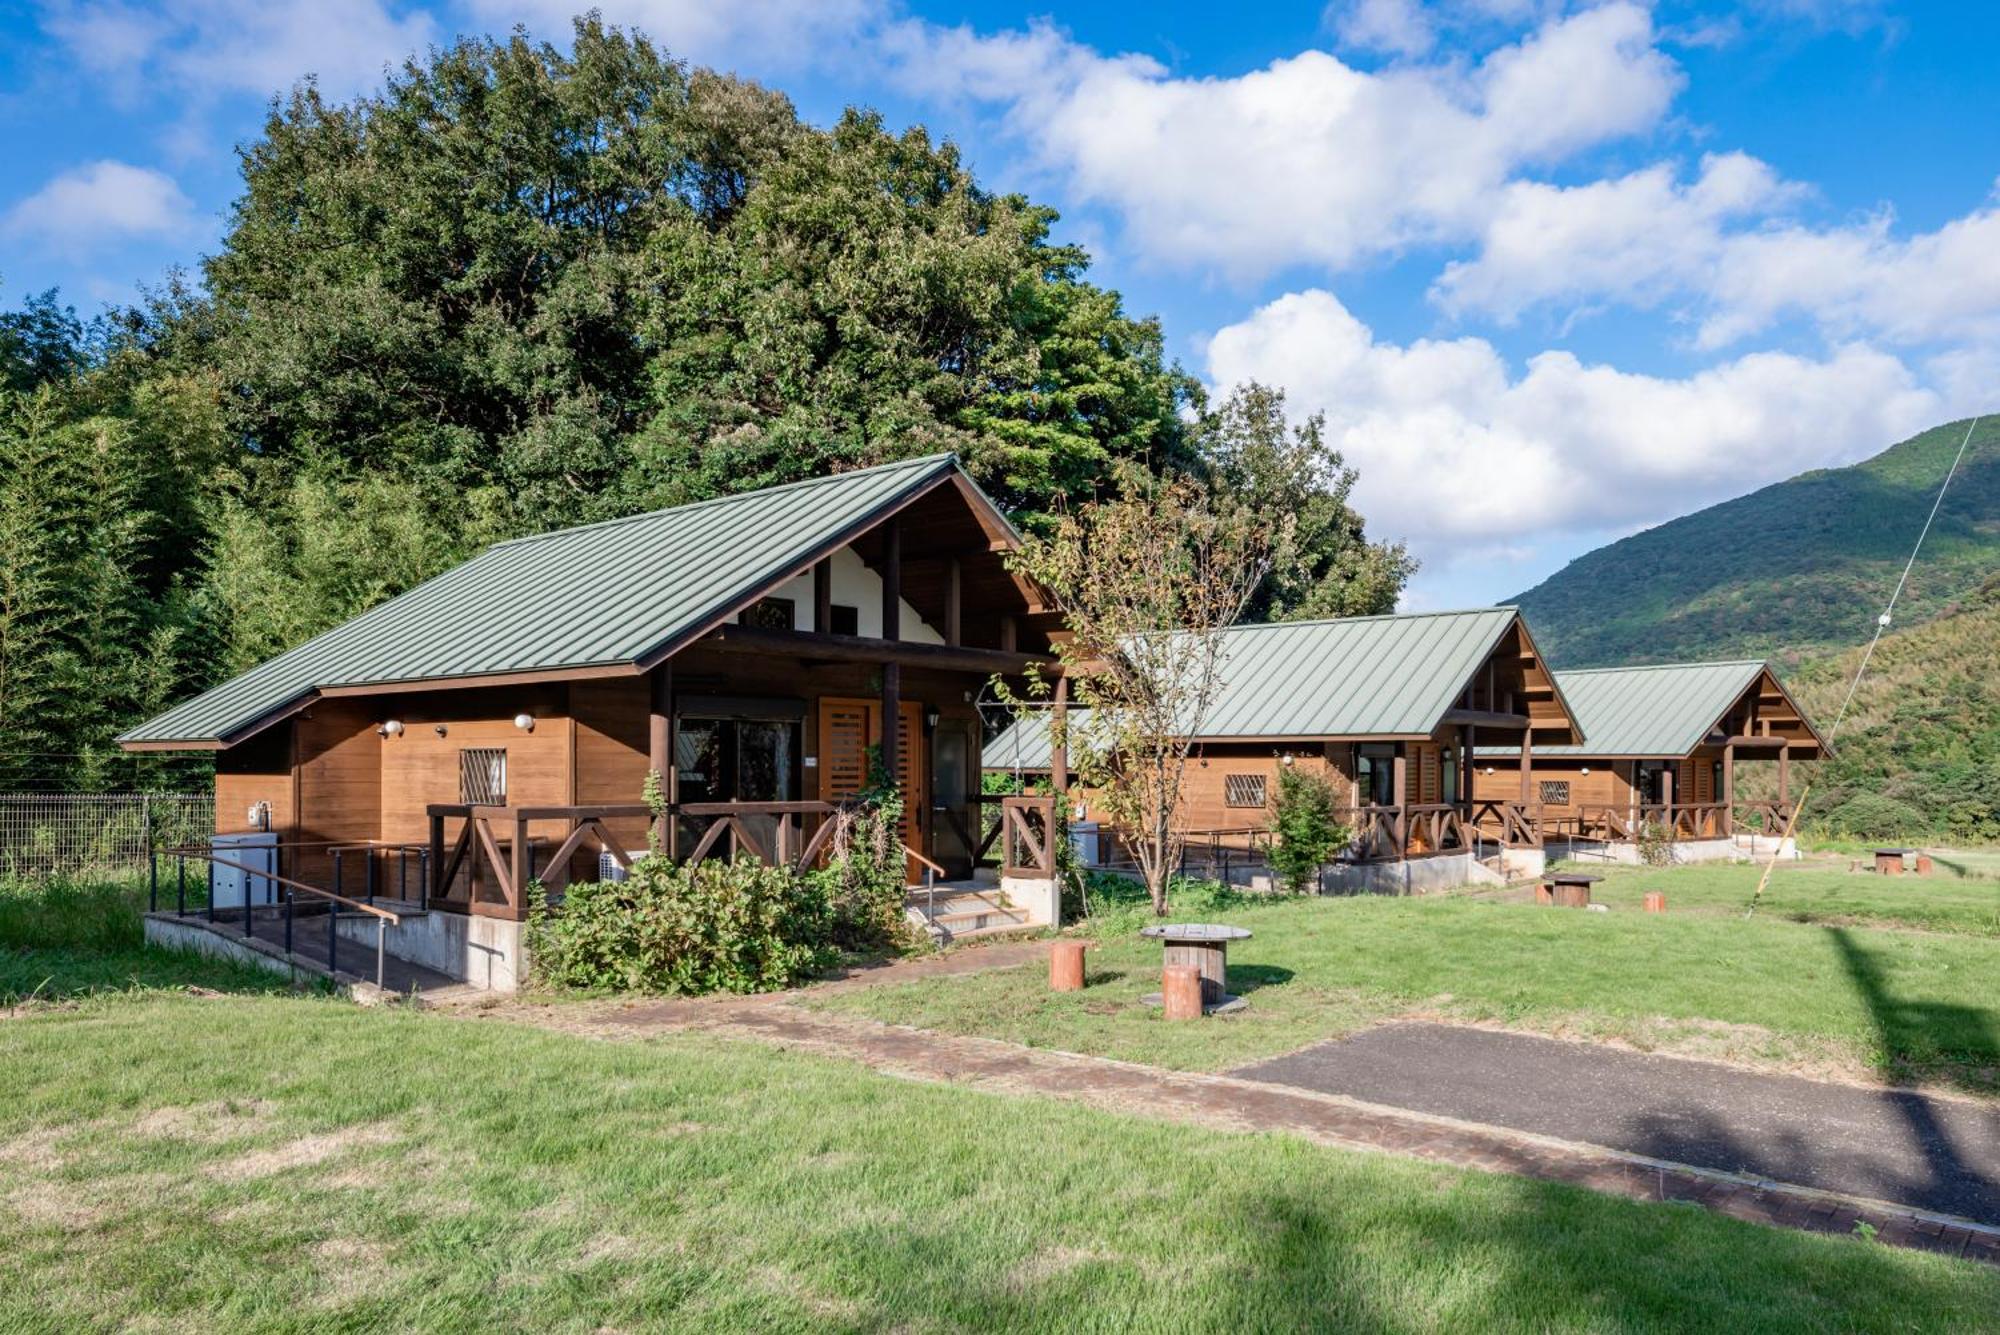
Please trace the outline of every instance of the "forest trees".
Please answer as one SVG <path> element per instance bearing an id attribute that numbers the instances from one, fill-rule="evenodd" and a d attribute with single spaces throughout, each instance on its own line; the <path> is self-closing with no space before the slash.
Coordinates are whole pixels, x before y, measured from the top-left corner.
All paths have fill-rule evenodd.
<path id="1" fill-rule="evenodd" d="M 1162 330 L 1087 280 L 1088 255 L 1055 239 L 1052 210 L 976 182 L 951 144 L 857 111 L 814 127 L 778 92 L 676 62 L 642 39 L 585 18 L 564 50 L 526 38 L 468 39 L 402 67 L 374 93 L 337 105 L 305 83 L 274 101 L 261 135 L 240 150 L 243 183 L 220 244 L 194 274 L 168 274 L 142 304 L 85 325 L 50 295 L 0 319 L 0 450 L 54 464 L 0 479 L 0 540 L 19 552 L 0 612 L 0 751 L 93 755 L 152 707 L 263 659 L 469 556 L 492 540 L 950 448 L 1027 532 L 1051 532 L 1062 510 L 1110 495 L 1116 469 L 1199 485 L 1222 507 L 1296 508 L 1301 535 L 1261 604 L 1272 616 L 1382 608 L 1408 566 L 1399 549 L 1370 546 L 1345 501 L 1352 476 L 1267 391 L 1208 410 L 1200 385 L 1167 358 Z M 86 700 L 47 703 L 77 671 L 105 683 Z"/>

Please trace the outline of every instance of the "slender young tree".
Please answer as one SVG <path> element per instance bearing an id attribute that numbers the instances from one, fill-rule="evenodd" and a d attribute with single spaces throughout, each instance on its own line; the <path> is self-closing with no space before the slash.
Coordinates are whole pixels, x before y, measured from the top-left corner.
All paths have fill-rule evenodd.
<path id="1" fill-rule="evenodd" d="M 1056 646 L 1079 705 L 1091 711 L 1088 737 L 1079 734 L 1072 763 L 1087 785 L 1102 791 L 1102 804 L 1129 839 L 1157 915 L 1167 913 L 1171 873 L 1179 862 L 1186 832 L 1176 819 L 1188 756 L 1224 684 L 1225 630 L 1236 622 L 1267 572 L 1273 543 L 1287 538 L 1281 520 L 1278 533 L 1217 508 L 1210 493 L 1192 480 L 1161 481 L 1127 469 L 1117 498 L 1062 513 L 1048 535 L 1031 542 L 1011 559 L 1015 569 L 1047 589 L 1071 634 Z"/>

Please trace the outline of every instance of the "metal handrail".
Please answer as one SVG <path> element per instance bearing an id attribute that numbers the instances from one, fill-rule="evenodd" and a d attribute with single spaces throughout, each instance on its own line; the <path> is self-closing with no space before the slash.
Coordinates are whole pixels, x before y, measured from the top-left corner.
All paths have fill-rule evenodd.
<path id="1" fill-rule="evenodd" d="M 338 906 L 374 917 L 376 924 L 376 986 L 385 985 L 386 928 L 403 922 L 402 915 L 272 872 L 214 855 L 212 851 L 199 846 L 178 846 L 156 850 L 149 864 L 149 912 L 158 912 L 158 854 L 163 853 L 176 858 L 178 873 L 177 916 L 186 917 L 186 858 L 199 858 L 209 866 L 209 889 L 205 913 L 211 925 L 217 920 L 214 898 L 214 867 L 225 867 L 285 888 L 284 946 L 287 956 L 293 954 L 296 893 L 303 892 L 328 903 L 328 976 L 338 976 Z M 255 940 L 251 880 L 245 879 L 243 905 L 243 934 L 246 940 Z"/>

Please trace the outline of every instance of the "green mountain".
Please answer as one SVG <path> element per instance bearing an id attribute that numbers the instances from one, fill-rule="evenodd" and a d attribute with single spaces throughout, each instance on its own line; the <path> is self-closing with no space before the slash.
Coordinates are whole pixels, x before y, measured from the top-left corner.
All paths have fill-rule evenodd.
<path id="1" fill-rule="evenodd" d="M 1963 420 L 1934 428 L 1853 466 L 1809 472 L 1596 549 L 1517 598 L 1545 654 L 1564 668 L 1748 655 L 1795 657 L 1834 653 L 1869 637 L 1968 425 Z M 1954 610 L 2000 567 L 2000 416 L 1982 419 L 1897 610 L 1898 626 L 1915 626 Z"/>
<path id="2" fill-rule="evenodd" d="M 1961 610 L 1885 636 L 1873 654 L 1837 737 L 1835 758 L 1820 766 L 1806 819 L 1812 828 L 1866 838 L 1942 836 L 1955 842 L 2000 840 L 2000 574 L 1968 596 Z M 1865 649 L 1857 646 L 1840 655 L 1802 663 L 1790 682 L 1808 714 L 1830 729 Z"/>

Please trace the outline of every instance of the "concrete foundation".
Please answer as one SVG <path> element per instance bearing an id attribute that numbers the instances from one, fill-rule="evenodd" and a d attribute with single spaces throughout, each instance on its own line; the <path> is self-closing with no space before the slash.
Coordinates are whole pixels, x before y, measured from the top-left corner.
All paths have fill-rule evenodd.
<path id="1" fill-rule="evenodd" d="M 478 987 L 502 993 L 515 993 L 525 980 L 527 969 L 523 922 L 434 910 L 405 917 L 400 925 L 386 929 L 387 953 Z M 343 938 L 374 948 L 376 929 L 375 920 L 365 915 L 343 915 L 337 927 Z"/>
<path id="2" fill-rule="evenodd" d="M 1458 888 L 1471 883 L 1476 863 L 1471 852 L 1391 862 L 1336 865 L 1322 873 L 1320 887 L 1321 894 L 1422 894 Z"/>
<path id="3" fill-rule="evenodd" d="M 1775 854 L 1784 861 L 1800 857 L 1794 840 L 1781 840 L 1773 836 L 1745 834 L 1726 839 L 1682 840 L 1670 844 L 1673 865 L 1762 860 Z M 1582 840 L 1551 840 L 1548 849 L 1550 859 L 1618 865 L 1644 865 L 1638 845 L 1629 842 Z"/>
<path id="4" fill-rule="evenodd" d="M 1058 926 L 1060 922 L 1060 902 L 1059 881 L 1053 878 L 1033 877 L 1001 877 L 998 886 L 1011 904 L 1026 915 L 1026 925 L 1043 926 Z"/>
<path id="5" fill-rule="evenodd" d="M 247 942 L 222 936 L 196 920 L 184 920 L 168 914 L 149 914 L 144 917 L 144 937 L 147 943 L 247 964 L 293 979 L 311 971 L 302 969 L 280 950 L 260 942 Z"/>

